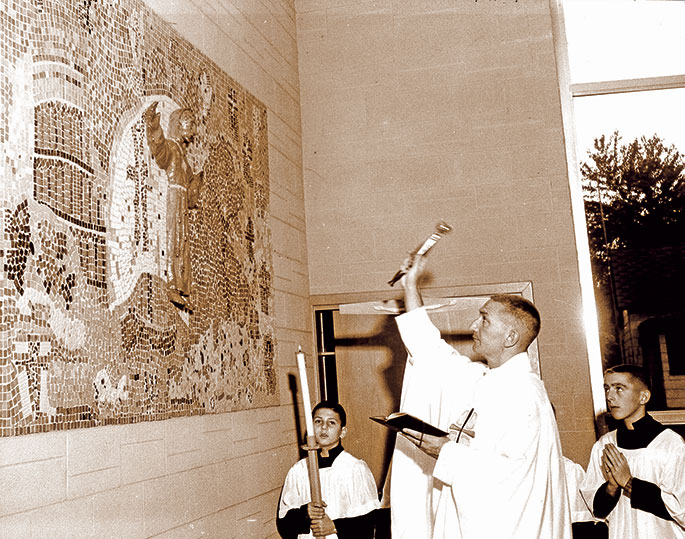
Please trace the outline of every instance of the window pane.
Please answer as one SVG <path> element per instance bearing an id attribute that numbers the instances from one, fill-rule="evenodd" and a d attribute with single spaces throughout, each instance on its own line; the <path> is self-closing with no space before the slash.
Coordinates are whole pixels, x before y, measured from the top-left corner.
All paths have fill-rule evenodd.
<path id="1" fill-rule="evenodd" d="M 608 365 L 623 362 L 644 365 L 652 376 L 652 404 L 658 409 L 685 409 L 685 345 L 682 338 L 685 315 L 685 225 L 685 161 L 685 89 L 670 89 L 575 98 L 573 103 L 576 123 L 577 156 L 580 163 L 598 309 L 603 359 Z M 611 145 L 598 151 L 593 148 L 594 139 L 603 136 L 608 144 L 614 131 L 619 132 L 618 151 Z M 655 135 L 667 149 L 672 146 L 682 155 L 677 160 L 674 153 L 648 141 L 629 148 L 634 139 L 652 139 Z M 597 154 L 594 158 L 589 157 L 588 150 Z"/>
<path id="2" fill-rule="evenodd" d="M 603 134 L 608 136 L 618 129 L 624 144 L 643 136 L 650 137 L 656 133 L 667 145 L 674 144 L 680 153 L 685 154 L 685 88 L 665 90 L 638 92 L 575 98 L 573 103 L 576 122 L 577 155 L 580 163 L 587 158 L 587 150 L 593 148 L 593 140 Z"/>
<path id="3" fill-rule="evenodd" d="M 685 2 L 665 0 L 564 0 L 564 8 L 572 83 L 592 82 L 685 74 Z"/>

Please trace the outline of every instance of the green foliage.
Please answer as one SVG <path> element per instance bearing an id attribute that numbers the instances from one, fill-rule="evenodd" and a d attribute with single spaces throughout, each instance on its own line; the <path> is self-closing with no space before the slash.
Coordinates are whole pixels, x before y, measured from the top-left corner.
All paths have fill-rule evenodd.
<path id="1" fill-rule="evenodd" d="M 673 145 L 668 146 L 655 134 L 651 138 L 641 137 L 626 145 L 620 144 L 621 136 L 616 130 L 608 139 L 603 135 L 594 141 L 594 150 L 588 151 L 590 161 L 581 164 L 585 210 L 595 273 L 595 281 L 598 286 L 606 286 L 608 277 L 608 262 L 612 250 L 677 245 L 685 243 L 685 159 Z"/>

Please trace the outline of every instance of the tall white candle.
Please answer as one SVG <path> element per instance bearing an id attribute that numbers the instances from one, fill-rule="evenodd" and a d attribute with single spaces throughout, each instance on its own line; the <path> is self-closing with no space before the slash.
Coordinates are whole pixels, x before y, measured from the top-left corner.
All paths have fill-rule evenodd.
<path id="1" fill-rule="evenodd" d="M 305 355 L 302 351 L 300 346 L 298 346 L 297 360 L 299 373 L 302 396 L 304 411 L 307 435 L 312 436 L 314 435 L 314 431 L 310 399 L 309 390 L 307 379 L 305 360 Z"/>

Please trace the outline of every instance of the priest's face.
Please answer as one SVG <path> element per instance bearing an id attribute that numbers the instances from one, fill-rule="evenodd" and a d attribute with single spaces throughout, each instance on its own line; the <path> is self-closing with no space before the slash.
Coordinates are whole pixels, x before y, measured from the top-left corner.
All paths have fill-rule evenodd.
<path id="1" fill-rule="evenodd" d="M 327 450 L 337 446 L 341 438 L 345 436 L 347 431 L 345 427 L 342 426 L 339 414 L 333 410 L 326 408 L 320 408 L 315 411 L 313 417 L 314 433 L 316 441 L 321 449 Z"/>
<path id="2" fill-rule="evenodd" d="M 507 337 L 511 330 L 511 316 L 506 312 L 505 308 L 501 303 L 490 300 L 480 309 L 480 316 L 472 324 L 470 328 L 473 333 L 473 351 L 487 360 L 488 364 L 491 368 L 495 368 L 499 366 L 498 359 L 505 348 Z"/>
<path id="3" fill-rule="evenodd" d="M 645 406 L 649 398 L 649 390 L 644 386 L 640 380 L 634 377 L 630 373 L 620 372 L 608 372 L 604 378 L 604 389 L 608 409 L 614 419 L 624 421 L 628 427 L 635 421 L 637 421 L 645 415 Z"/>

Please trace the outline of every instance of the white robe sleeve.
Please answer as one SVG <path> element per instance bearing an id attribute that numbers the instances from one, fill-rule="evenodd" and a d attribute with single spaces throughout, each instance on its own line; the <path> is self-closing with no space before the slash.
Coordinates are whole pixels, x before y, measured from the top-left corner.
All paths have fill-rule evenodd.
<path id="1" fill-rule="evenodd" d="M 592 446 L 590 459 L 585 476 L 580 488 L 581 493 L 584 499 L 587 503 L 591 511 L 594 511 L 594 497 L 599 487 L 604 484 L 605 480 L 601 472 L 601 455 L 604 446 L 607 442 L 604 436 Z M 608 435 L 611 436 L 610 442 L 616 444 L 615 436 L 611 433 Z"/>
<path id="2" fill-rule="evenodd" d="M 410 356 L 410 362 L 414 362 L 414 358 L 419 358 L 424 363 L 433 364 L 437 366 L 447 358 L 451 361 L 455 361 L 461 364 L 466 364 L 472 362 L 469 358 L 462 356 L 453 348 L 441 338 L 440 331 L 433 324 L 424 308 L 420 308 L 408 312 L 396 318 L 397 324 L 401 334 L 403 342 Z"/>
<path id="3" fill-rule="evenodd" d="M 663 467 L 660 471 L 660 478 L 657 484 L 660 487 L 662 499 L 666 508 L 676 523 L 685 529 L 685 442 L 677 435 L 672 435 L 673 443 L 669 449 L 667 458 L 664 459 Z"/>
<path id="4" fill-rule="evenodd" d="M 396 320 L 403 341 L 409 354 L 403 384 L 400 411 L 412 414 L 446 431 L 471 405 L 473 384 L 484 374 L 486 368 L 484 364 L 476 362 L 461 354 L 442 339 L 439 331 L 433 324 L 424 308 L 419 308 L 399 316 Z"/>
<path id="5" fill-rule="evenodd" d="M 451 442 L 445 445 L 439 455 L 433 475 L 447 484 L 475 482 L 479 482 L 486 488 L 497 488 L 498 484 L 518 471 L 523 471 L 522 466 L 526 459 L 531 459 L 536 453 L 539 442 L 540 431 L 537 427 L 540 422 L 535 409 L 524 405 L 524 395 L 522 391 L 515 398 L 510 400 L 507 407 L 502 407 L 497 425 L 489 425 L 477 424 L 476 435 L 469 445 Z M 487 434 L 487 439 L 482 438 Z"/>
<path id="6" fill-rule="evenodd" d="M 581 465 L 564 456 L 564 462 L 571 514 L 572 522 L 586 522 L 594 520 L 590 508 L 586 503 L 580 491 L 580 488 L 584 480 L 585 475 L 585 471 Z"/>
<path id="7" fill-rule="evenodd" d="M 467 406 L 471 395 L 466 389 L 467 373 L 460 373 L 463 366 L 471 363 L 470 359 L 463 356 L 441 339 L 439 330 L 433 325 L 424 308 L 419 308 L 395 318 L 399 331 L 409 354 L 406 362 L 400 406 L 400 411 L 412 414 L 444 430 L 459 417 Z M 389 497 L 384 498 L 384 503 L 391 506 L 392 535 L 394 539 L 427 539 L 432 536 L 434 503 L 437 499 L 432 474 L 435 459 L 425 454 L 401 434 L 397 438 L 393 454 L 389 486 L 384 492 L 389 492 Z M 475 376 L 482 376 L 483 366 L 479 364 L 475 369 L 466 369 Z"/>
<path id="8" fill-rule="evenodd" d="M 303 505 L 311 501 L 309 486 L 308 472 L 306 468 L 306 461 L 300 460 L 291 467 L 286 476 L 282 490 L 279 506 L 278 517 L 283 519 L 289 510 L 299 508 Z"/>
<path id="9" fill-rule="evenodd" d="M 478 536 L 473 534 L 482 533 L 482 537 L 538 538 L 557 539 L 571 536 L 571 524 L 565 475 L 556 426 L 542 383 L 532 372 L 524 374 L 509 371 L 506 376 L 491 370 L 478 386 L 476 409 L 479 415 L 475 427 L 475 436 L 468 445 L 449 442 L 444 445 L 438 457 L 434 471 L 434 477 L 450 486 L 459 516 L 459 524 L 464 537 Z"/>

